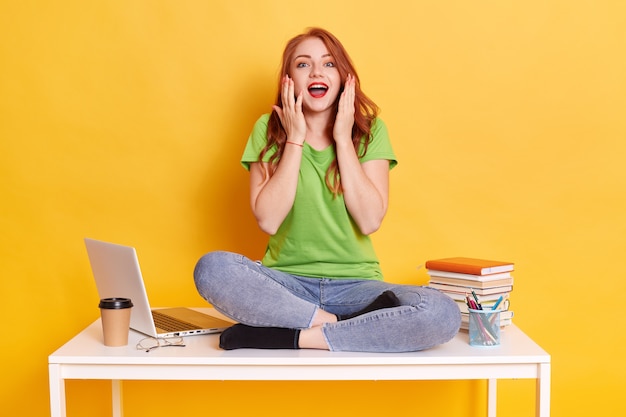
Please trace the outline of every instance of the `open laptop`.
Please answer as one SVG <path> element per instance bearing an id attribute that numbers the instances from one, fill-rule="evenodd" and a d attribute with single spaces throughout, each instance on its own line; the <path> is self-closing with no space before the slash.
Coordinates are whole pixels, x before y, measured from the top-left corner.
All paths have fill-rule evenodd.
<path id="1" fill-rule="evenodd" d="M 150 336 L 161 338 L 167 337 L 184 336 L 218 333 L 234 323 L 196 311 L 189 308 L 169 308 L 152 310 L 150 307 L 135 248 L 86 238 L 85 242 L 92 270 L 100 298 L 131 298 L 132 304 L 130 328 Z"/>

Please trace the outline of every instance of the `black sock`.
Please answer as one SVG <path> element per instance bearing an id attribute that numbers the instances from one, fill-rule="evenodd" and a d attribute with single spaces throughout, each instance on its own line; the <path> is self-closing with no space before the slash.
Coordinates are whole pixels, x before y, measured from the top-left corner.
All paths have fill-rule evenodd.
<path id="1" fill-rule="evenodd" d="M 270 327 L 254 327 L 238 323 L 232 326 L 221 333 L 219 346 L 223 349 L 228 350 L 243 348 L 274 349 L 299 349 L 298 342 L 300 331 L 299 329 L 278 328 Z"/>
<path id="2" fill-rule="evenodd" d="M 379 296 L 370 304 L 361 310 L 351 314 L 339 315 L 338 313 L 336 316 L 339 321 L 353 318 L 369 312 L 385 308 L 396 307 L 401 305 L 400 301 L 395 294 L 391 290 L 387 290 Z"/>

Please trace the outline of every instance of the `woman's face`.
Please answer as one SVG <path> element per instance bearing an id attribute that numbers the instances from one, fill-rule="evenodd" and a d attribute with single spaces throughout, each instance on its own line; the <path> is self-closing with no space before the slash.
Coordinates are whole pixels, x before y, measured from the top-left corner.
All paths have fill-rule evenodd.
<path id="1" fill-rule="evenodd" d="M 321 112 L 332 109 L 342 87 L 341 79 L 334 57 L 330 55 L 324 43 L 318 38 L 312 37 L 302 41 L 295 50 L 294 58 L 290 65 L 289 75 L 293 79 L 296 97 L 302 90 L 303 94 L 303 110 L 313 112 Z"/>

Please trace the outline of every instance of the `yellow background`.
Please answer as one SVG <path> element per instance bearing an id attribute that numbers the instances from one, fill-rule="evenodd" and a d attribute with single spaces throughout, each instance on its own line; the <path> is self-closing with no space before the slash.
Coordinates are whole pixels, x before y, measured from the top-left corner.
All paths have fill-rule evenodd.
<path id="1" fill-rule="evenodd" d="M 555 417 L 625 415 L 624 312 L 626 232 L 626 5 L 618 0 L 335 1 L 2 1 L 0 10 L 0 262 L 2 316 L 0 409 L 3 415 L 48 415 L 47 355 L 98 317 L 98 300 L 82 239 L 86 236 L 136 246 L 153 304 L 204 306 L 191 281 L 195 261 L 208 250 L 225 249 L 260 258 L 265 242 L 248 209 L 247 174 L 237 162 L 254 120 L 272 106 L 281 51 L 287 39 L 311 25 L 325 26 L 341 39 L 357 65 L 364 89 L 380 106 L 401 164 L 392 173 L 390 209 L 382 229 L 373 236 L 388 281 L 407 283 L 426 283 L 426 273 L 415 268 L 428 259 L 447 256 L 476 256 L 516 262 L 512 304 L 516 323 L 553 356 L 552 413 Z M 403 415 L 482 416 L 485 382 L 364 382 L 348 383 L 126 382 L 125 415 L 255 415 Z M 105 416 L 110 412 L 108 384 L 101 381 L 70 381 L 68 391 L 68 416 Z M 528 380 L 500 382 L 498 412 L 504 416 L 531 416 L 534 409 L 534 384 Z M 165 412 L 158 400 L 167 397 L 173 408 Z"/>

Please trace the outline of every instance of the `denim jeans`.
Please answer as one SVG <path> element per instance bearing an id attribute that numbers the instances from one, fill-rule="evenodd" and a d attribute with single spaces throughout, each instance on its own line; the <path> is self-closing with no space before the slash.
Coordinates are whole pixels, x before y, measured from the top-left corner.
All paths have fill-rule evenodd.
<path id="1" fill-rule="evenodd" d="M 315 313 L 318 308 L 334 314 L 351 314 L 364 308 L 386 290 L 392 290 L 401 301 L 401 306 L 373 311 L 348 320 L 324 324 L 321 329 L 331 351 L 392 352 L 416 351 L 430 348 L 450 340 L 458 331 L 461 319 L 459 309 L 451 298 L 434 289 L 426 287 L 394 284 L 373 280 L 316 278 L 296 276 L 266 267 L 241 255 L 228 252 L 212 252 L 199 259 L 194 272 L 195 284 L 201 296 L 220 312 L 234 320 L 252 326 L 305 329 L 310 327 Z"/>

